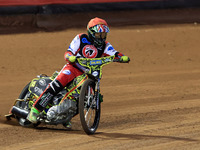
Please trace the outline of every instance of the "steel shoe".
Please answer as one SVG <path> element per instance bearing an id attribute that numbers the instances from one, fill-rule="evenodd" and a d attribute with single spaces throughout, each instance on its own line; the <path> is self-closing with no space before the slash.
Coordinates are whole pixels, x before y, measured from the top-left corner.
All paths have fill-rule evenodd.
<path id="1" fill-rule="evenodd" d="M 66 129 L 70 130 L 72 127 L 72 125 L 70 121 L 63 124 L 63 125 Z"/>

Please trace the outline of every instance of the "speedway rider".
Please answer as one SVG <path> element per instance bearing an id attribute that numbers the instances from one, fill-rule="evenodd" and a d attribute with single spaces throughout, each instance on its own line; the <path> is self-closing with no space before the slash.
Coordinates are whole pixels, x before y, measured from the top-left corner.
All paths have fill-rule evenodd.
<path id="1" fill-rule="evenodd" d="M 87 26 L 87 28 L 88 34 L 78 34 L 72 41 L 67 51 L 65 52 L 64 57 L 67 62 L 68 62 L 62 69 L 59 73 L 57 77 L 50 83 L 44 91 L 35 102 L 32 107 L 30 112 L 27 117 L 27 121 L 28 120 L 33 123 L 37 123 L 37 118 L 39 115 L 45 108 L 54 96 L 58 94 L 63 88 L 75 78 L 80 75 L 84 73 L 78 69 L 76 67 L 74 62 L 75 62 L 77 57 L 88 58 L 99 58 L 101 57 L 115 55 L 115 59 L 119 59 L 122 62 L 129 62 L 130 60 L 128 56 L 125 56 L 121 53 L 116 51 L 110 43 L 106 41 L 107 33 L 109 32 L 109 28 L 107 22 L 104 20 L 96 17 L 96 18 L 90 20 Z"/>

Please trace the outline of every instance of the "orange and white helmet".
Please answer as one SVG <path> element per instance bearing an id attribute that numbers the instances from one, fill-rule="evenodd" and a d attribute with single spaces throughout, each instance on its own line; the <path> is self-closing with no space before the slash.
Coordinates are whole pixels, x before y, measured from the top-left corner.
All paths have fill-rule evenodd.
<path id="1" fill-rule="evenodd" d="M 106 39 L 107 35 L 108 31 L 109 33 L 109 28 L 107 22 L 104 20 L 100 18 L 96 17 L 96 18 L 91 19 L 88 24 L 87 27 L 88 34 L 90 39 L 91 39 L 95 46 L 102 46 L 104 43 Z"/>

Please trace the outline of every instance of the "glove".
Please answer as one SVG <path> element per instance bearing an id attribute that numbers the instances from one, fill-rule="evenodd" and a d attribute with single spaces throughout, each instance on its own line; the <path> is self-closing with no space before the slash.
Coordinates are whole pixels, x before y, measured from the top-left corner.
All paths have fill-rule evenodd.
<path id="1" fill-rule="evenodd" d="M 131 60 L 130 59 L 128 56 L 123 56 L 120 58 L 120 62 L 127 63 Z"/>
<path id="2" fill-rule="evenodd" d="M 70 61 L 68 62 L 74 63 L 76 60 L 76 56 L 70 56 L 68 60 Z"/>

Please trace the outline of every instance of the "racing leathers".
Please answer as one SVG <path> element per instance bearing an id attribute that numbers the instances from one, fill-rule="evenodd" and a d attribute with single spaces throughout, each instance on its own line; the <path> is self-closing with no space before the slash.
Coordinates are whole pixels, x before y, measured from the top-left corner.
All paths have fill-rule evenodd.
<path id="1" fill-rule="evenodd" d="M 33 106 L 40 112 L 44 110 L 44 109 L 51 100 L 53 96 L 57 94 L 75 78 L 80 75 L 84 73 L 76 67 L 74 62 L 75 62 L 76 57 L 87 58 L 98 58 L 108 56 L 115 55 L 115 58 L 119 59 L 123 56 L 125 56 L 121 53 L 117 52 L 109 42 L 105 42 L 101 47 L 95 47 L 91 41 L 90 40 L 87 34 L 78 34 L 72 41 L 67 51 L 65 52 L 64 57 L 67 62 L 68 62 L 62 69 L 59 73 L 57 77 L 50 83 L 46 89 L 40 96 L 36 101 Z"/>

